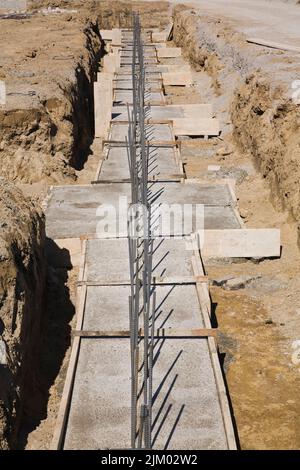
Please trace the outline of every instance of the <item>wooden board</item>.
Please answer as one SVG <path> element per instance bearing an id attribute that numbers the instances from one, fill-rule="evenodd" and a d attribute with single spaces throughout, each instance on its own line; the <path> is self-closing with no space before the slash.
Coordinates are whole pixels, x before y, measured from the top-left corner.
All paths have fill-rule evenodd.
<path id="1" fill-rule="evenodd" d="M 116 28 L 115 28 L 111 30 L 100 30 L 100 32 L 101 36 L 104 41 L 111 41 L 112 45 L 120 45 L 121 43 L 121 30 Z"/>
<path id="2" fill-rule="evenodd" d="M 280 240 L 280 229 L 225 229 L 223 230 L 205 230 L 200 235 L 201 249 L 202 255 L 208 257 L 223 258 L 227 257 L 232 258 L 254 258 L 279 257 L 281 249 Z"/>
<path id="3" fill-rule="evenodd" d="M 158 338 L 171 337 L 217 337 L 217 328 L 194 328 L 190 329 L 182 328 L 169 328 L 158 328 L 154 333 L 154 337 Z M 130 330 L 100 330 L 96 331 L 92 330 L 73 330 L 72 335 L 75 337 L 130 337 Z M 144 337 L 144 330 L 140 328 L 139 336 Z"/>
<path id="4" fill-rule="evenodd" d="M 177 118 L 186 118 L 194 120 L 210 118 L 214 117 L 213 116 L 213 108 L 211 104 L 176 104 L 174 105 L 152 106 L 151 111 L 152 120 L 166 119 L 173 120 Z M 121 106 L 113 106 L 112 112 L 113 122 L 117 122 L 128 121 L 128 114 L 127 107 Z"/>
<path id="5" fill-rule="evenodd" d="M 109 54 L 103 57 L 103 72 L 111 73 L 114 74 L 120 65 L 120 56 L 118 52 L 115 51 L 111 54 Z M 97 76 L 97 80 L 101 79 L 102 72 L 98 72 Z"/>
<path id="6" fill-rule="evenodd" d="M 162 72 L 162 76 L 163 82 L 165 86 L 190 86 L 193 82 L 192 76 L 190 71 L 179 71 L 177 72 Z"/>
<path id="7" fill-rule="evenodd" d="M 221 407 L 224 425 L 229 450 L 236 450 L 237 446 L 230 409 L 219 358 L 216 342 L 213 337 L 208 337 L 208 344 L 218 392 L 219 402 Z M 198 298 L 200 305 L 205 327 L 207 328 L 211 328 L 211 303 L 208 284 L 198 283 L 197 288 Z M 201 253 L 194 240 L 195 247 L 193 259 L 193 266 L 194 274 L 200 276 L 205 274 L 201 257 Z"/>
<path id="8" fill-rule="evenodd" d="M 219 136 L 220 132 L 219 120 L 215 118 L 202 118 L 197 120 L 189 118 L 177 118 L 173 120 L 174 135 L 178 135 L 201 136 Z"/>
<path id="9" fill-rule="evenodd" d="M 282 50 L 300 53 L 300 47 L 299 47 L 292 45 L 285 44 L 258 38 L 248 38 L 246 42 L 251 43 L 259 45 L 266 47 Z"/>
<path id="10" fill-rule="evenodd" d="M 112 93 L 112 74 L 102 72 L 99 76 L 98 81 L 94 83 L 94 100 L 95 128 L 95 137 L 105 138 L 107 136 L 110 123 L 111 115 Z"/>
<path id="11" fill-rule="evenodd" d="M 157 54 L 158 58 L 172 58 L 181 57 L 181 48 L 165 47 L 160 47 L 162 48 L 157 48 Z"/>

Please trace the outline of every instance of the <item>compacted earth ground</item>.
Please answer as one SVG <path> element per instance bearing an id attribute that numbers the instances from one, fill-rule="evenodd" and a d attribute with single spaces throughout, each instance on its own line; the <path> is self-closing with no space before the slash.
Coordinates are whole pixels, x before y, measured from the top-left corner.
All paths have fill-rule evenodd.
<path id="1" fill-rule="evenodd" d="M 220 329 L 218 342 L 240 446 L 244 449 L 298 449 L 300 444 L 299 398 L 300 376 L 299 342 L 300 320 L 300 264 L 298 227 L 300 216 L 299 180 L 300 136 L 300 112 L 294 85 L 300 78 L 299 53 L 291 50 L 269 48 L 247 42 L 248 37 L 267 35 L 270 18 L 262 29 L 256 19 L 238 10 L 246 1 L 234 2 L 231 15 L 229 6 L 222 10 L 222 2 L 175 6 L 166 2 L 32 1 L 27 16 L 0 19 L 0 78 L 6 85 L 6 106 L 0 105 L 0 370 L 0 448 L 48 449 L 51 440 L 67 368 L 75 310 L 75 284 L 78 271 L 69 263 L 59 269 L 46 253 L 58 248 L 45 238 L 42 202 L 50 184 L 76 184 L 91 181 L 102 148 L 93 138 L 93 82 L 106 48 L 100 29 L 130 26 L 132 6 L 140 11 L 143 26 L 164 28 L 171 20 L 175 23 L 171 45 L 183 47 L 184 59 L 192 65 L 193 87 L 166 87 L 165 92 L 169 103 L 212 103 L 222 131 L 219 139 L 182 139 L 181 150 L 187 177 L 209 179 L 231 178 L 235 180 L 240 213 L 246 227 L 275 227 L 281 229 L 282 252 L 280 259 L 223 260 L 205 259 L 205 268 L 211 280 L 211 294 L 214 307 L 214 322 Z M 284 44 L 294 45 L 298 33 L 292 29 L 284 37 Z M 298 8 L 300 16 L 300 6 L 280 3 L 280 11 L 290 14 L 289 8 Z"/>

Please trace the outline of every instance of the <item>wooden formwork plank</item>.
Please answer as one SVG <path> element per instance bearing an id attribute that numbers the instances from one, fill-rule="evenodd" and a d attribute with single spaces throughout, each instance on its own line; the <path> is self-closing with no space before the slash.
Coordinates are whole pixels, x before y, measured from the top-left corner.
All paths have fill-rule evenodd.
<path id="1" fill-rule="evenodd" d="M 151 279 L 151 283 L 158 285 L 170 285 L 177 284 L 181 285 L 186 284 L 205 283 L 208 282 L 208 277 L 204 275 L 196 275 L 194 276 L 184 276 L 160 277 L 156 276 Z M 130 280 L 128 276 L 128 279 L 121 279 L 111 280 L 107 282 L 103 281 L 87 281 L 86 279 L 80 280 L 77 283 L 78 286 L 82 285 L 93 286 L 102 286 L 109 285 L 107 286 L 120 285 L 130 285 Z"/>
<path id="2" fill-rule="evenodd" d="M 259 38 L 247 38 L 247 42 L 250 43 L 266 47 L 271 48 L 288 51 L 300 53 L 300 47 L 288 44 L 271 41 Z"/>
<path id="3" fill-rule="evenodd" d="M 219 120 L 215 118 L 203 118 L 195 120 L 188 118 L 173 118 L 174 134 L 177 135 L 204 136 L 218 136 L 220 133 L 220 129 Z"/>
<path id="4" fill-rule="evenodd" d="M 159 47 L 161 48 L 157 48 L 157 54 L 158 58 L 174 58 L 181 57 L 182 52 L 181 48 L 175 47 Z"/>
<path id="5" fill-rule="evenodd" d="M 84 280 L 84 276 L 86 259 L 87 241 L 86 239 L 82 239 L 82 243 L 81 248 L 82 249 L 80 265 L 79 266 L 78 281 L 80 281 Z"/>
<path id="6" fill-rule="evenodd" d="M 227 442 L 229 450 L 236 450 L 237 446 L 228 399 L 221 368 L 216 344 L 215 339 L 209 337 L 207 341 L 211 358 L 219 399 Z M 203 283 L 197 283 L 197 293 L 203 317 L 204 325 L 207 328 L 211 328 L 211 302 L 209 294 L 209 286 Z M 195 238 L 194 242 L 195 246 L 193 257 L 193 268 L 195 275 L 205 275 L 200 252 L 198 248 L 197 242 Z"/>
<path id="7" fill-rule="evenodd" d="M 160 141 L 150 140 L 146 140 L 144 144 L 150 147 L 168 147 L 181 146 L 181 142 L 177 140 L 170 140 Z M 103 140 L 102 142 L 102 146 L 103 148 L 106 144 L 107 145 L 111 147 L 116 146 L 127 147 L 127 145 L 125 141 L 115 140 Z M 114 121 L 114 123 L 119 123 L 120 121 Z M 121 121 L 121 123 L 124 123 L 124 121 Z"/>
<path id="8" fill-rule="evenodd" d="M 184 178 L 184 173 L 179 173 L 177 174 L 168 174 L 152 175 L 154 176 L 149 175 L 147 179 L 148 183 L 155 182 L 177 182 L 181 181 L 182 178 Z M 103 179 L 99 180 L 99 179 L 91 181 L 91 184 L 99 184 L 118 183 L 130 183 L 132 179 L 128 178 L 119 178 L 113 179 L 109 178 L 111 179 Z M 101 173 L 100 172 L 99 177 L 100 178 L 101 177 Z"/>
<path id="9" fill-rule="evenodd" d="M 101 29 L 100 32 L 101 36 L 104 41 L 110 41 L 112 45 L 121 45 L 122 39 L 121 29 L 115 28 L 114 28 L 110 30 Z"/>
<path id="10" fill-rule="evenodd" d="M 59 450 L 62 446 L 64 434 L 64 430 L 66 423 L 68 410 L 68 406 L 71 395 L 77 363 L 80 345 L 80 337 L 76 337 L 73 339 L 70 358 L 62 396 L 56 421 L 55 427 L 50 447 L 50 450 Z M 77 288 L 77 299 L 78 303 L 76 329 L 82 329 L 86 297 L 87 287 L 84 285 Z"/>
<path id="11" fill-rule="evenodd" d="M 108 73 L 101 73 L 98 82 L 94 82 L 94 100 L 95 128 L 95 137 L 105 138 L 108 132 L 111 115 L 111 106 L 113 97 L 112 82 L 112 74 Z"/>
<path id="12" fill-rule="evenodd" d="M 184 72 L 186 71 L 180 71 L 180 70 L 176 72 L 162 72 L 162 78 L 164 86 L 190 86 L 193 82 L 192 76 L 190 71 Z"/>
<path id="13" fill-rule="evenodd" d="M 170 328 L 158 328 L 154 333 L 154 338 L 179 337 L 212 337 L 217 338 L 217 328 L 196 328 L 186 329 L 174 328 L 168 327 Z M 75 337 L 130 337 L 130 330 L 73 330 L 72 335 Z M 140 338 L 144 336 L 144 330 L 140 329 L 139 334 Z"/>
<path id="14" fill-rule="evenodd" d="M 104 71 L 104 73 L 109 73 L 114 74 L 120 65 L 120 56 L 118 52 L 114 51 L 114 52 L 103 57 L 103 71 L 97 73 L 97 81 L 101 80 L 101 75 Z"/>
<path id="15" fill-rule="evenodd" d="M 281 252 L 280 235 L 280 229 L 225 229 L 221 230 L 206 230 L 199 234 L 202 256 L 220 258 L 254 258 L 279 257 Z"/>

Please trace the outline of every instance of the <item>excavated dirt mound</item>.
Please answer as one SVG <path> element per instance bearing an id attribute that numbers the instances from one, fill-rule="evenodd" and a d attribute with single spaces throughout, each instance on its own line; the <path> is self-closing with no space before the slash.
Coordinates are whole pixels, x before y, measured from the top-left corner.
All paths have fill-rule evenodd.
<path id="1" fill-rule="evenodd" d="M 22 412 L 27 401 L 23 398 L 31 395 L 36 383 L 35 366 L 37 361 L 41 330 L 41 320 L 44 306 L 45 268 L 44 245 L 45 238 L 43 217 L 33 206 L 29 200 L 25 200 L 22 192 L 16 189 L 13 184 L 7 182 L 0 178 L 0 331 L 0 448 L 5 449 L 14 445 Z"/>

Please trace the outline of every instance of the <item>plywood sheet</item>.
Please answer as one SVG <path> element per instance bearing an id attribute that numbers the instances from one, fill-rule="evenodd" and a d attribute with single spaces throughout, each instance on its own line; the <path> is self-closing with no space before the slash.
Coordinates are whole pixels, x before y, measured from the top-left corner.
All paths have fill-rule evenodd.
<path id="1" fill-rule="evenodd" d="M 182 53 L 181 48 L 165 47 L 166 48 L 162 47 L 157 49 L 157 54 L 158 58 L 173 58 L 180 57 Z"/>
<path id="2" fill-rule="evenodd" d="M 215 118 L 202 118 L 197 120 L 189 118 L 177 118 L 173 120 L 174 132 L 175 135 L 202 136 L 219 136 L 220 132 L 219 120 Z"/>
<path id="3" fill-rule="evenodd" d="M 202 247 L 201 251 L 204 256 L 211 257 L 222 258 L 226 257 L 235 258 L 246 257 L 244 258 L 276 257 L 280 256 L 281 245 L 280 244 L 280 229 L 249 229 L 229 230 L 223 229 L 225 230 L 207 230 L 202 233 L 201 245 Z"/>

